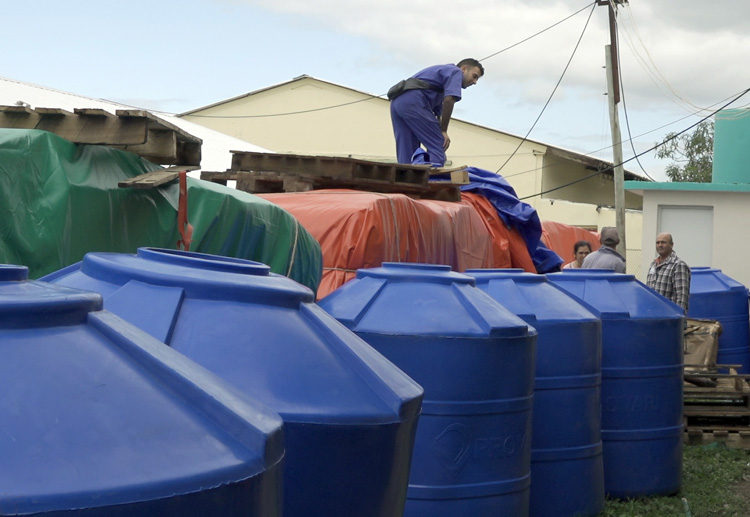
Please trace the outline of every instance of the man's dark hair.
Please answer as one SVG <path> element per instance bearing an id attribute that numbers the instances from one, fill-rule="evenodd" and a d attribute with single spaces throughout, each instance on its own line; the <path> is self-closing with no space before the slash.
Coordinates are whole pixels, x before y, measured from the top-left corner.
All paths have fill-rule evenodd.
<path id="1" fill-rule="evenodd" d="M 577 253 L 577 252 L 579 248 L 584 246 L 588 247 L 591 252 L 592 248 L 592 247 L 589 241 L 583 240 L 578 240 L 574 245 L 574 254 Z"/>
<path id="2" fill-rule="evenodd" d="M 483 76 L 485 72 L 483 67 L 481 63 L 477 60 L 473 58 L 467 58 L 458 62 L 456 66 L 460 68 L 462 66 L 466 65 L 470 67 L 478 67 L 480 71 L 481 76 Z"/>

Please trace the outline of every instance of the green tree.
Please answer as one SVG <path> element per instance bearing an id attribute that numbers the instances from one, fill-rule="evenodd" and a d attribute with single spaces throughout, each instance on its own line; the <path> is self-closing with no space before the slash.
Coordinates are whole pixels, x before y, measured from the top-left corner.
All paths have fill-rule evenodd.
<path id="1" fill-rule="evenodd" d="M 711 182 L 712 175 L 714 129 L 714 121 L 704 121 L 698 125 L 692 133 L 686 133 L 676 137 L 674 132 L 667 134 L 664 140 L 664 144 L 657 148 L 656 157 L 660 159 L 671 159 L 672 163 L 666 167 L 665 172 L 669 179 L 674 182 Z"/>

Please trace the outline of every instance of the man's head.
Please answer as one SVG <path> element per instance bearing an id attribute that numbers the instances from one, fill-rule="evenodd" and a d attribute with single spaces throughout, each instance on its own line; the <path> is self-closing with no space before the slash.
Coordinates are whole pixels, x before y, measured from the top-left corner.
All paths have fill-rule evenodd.
<path id="1" fill-rule="evenodd" d="M 618 232 L 616 228 L 612 227 L 605 227 L 601 229 L 600 239 L 600 243 L 605 246 L 612 248 L 614 248 L 618 245 L 620 241 Z"/>
<path id="2" fill-rule="evenodd" d="M 462 85 L 464 89 L 477 83 L 480 77 L 484 76 L 484 69 L 482 65 L 478 60 L 471 58 L 467 58 L 462 60 L 456 65 L 461 69 L 463 74 Z"/>
<path id="3" fill-rule="evenodd" d="M 672 252 L 673 248 L 673 240 L 671 234 L 667 233 L 659 233 L 656 238 L 656 250 L 658 255 L 663 259 L 667 258 Z"/>

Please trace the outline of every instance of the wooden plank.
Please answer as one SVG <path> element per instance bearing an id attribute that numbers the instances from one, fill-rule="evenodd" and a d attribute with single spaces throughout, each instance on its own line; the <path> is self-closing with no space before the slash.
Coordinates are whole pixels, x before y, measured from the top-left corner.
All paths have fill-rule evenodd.
<path id="1" fill-rule="evenodd" d="M 201 139 L 191 134 L 170 122 L 155 115 L 148 111 L 142 110 L 116 110 L 116 115 L 121 118 L 143 118 L 147 120 L 149 129 L 159 131 L 171 131 L 177 134 L 179 141 L 190 142 L 199 145 L 203 143 Z"/>
<path id="2" fill-rule="evenodd" d="M 722 443 L 729 448 L 744 449 L 750 449 L 750 437 L 744 431 L 720 430 L 721 429 L 714 430 L 708 429 L 704 430 L 700 428 L 686 428 L 684 435 L 684 442 L 688 445 L 704 445 L 716 442 Z"/>
<path id="3" fill-rule="evenodd" d="M 408 183 L 426 186 L 429 168 L 422 166 L 407 166 L 399 164 L 358 160 L 346 157 L 316 156 L 309 156 L 239 151 L 232 151 L 232 170 L 251 172 L 274 172 L 285 173 L 301 177 L 325 177 L 343 179 L 380 180 L 379 181 Z"/>
<path id="4" fill-rule="evenodd" d="M 22 106 L 2 106 L 0 109 L 0 127 L 23 129 L 35 129 L 40 119 L 40 115 Z"/>
<path id="5" fill-rule="evenodd" d="M 200 179 L 208 181 L 217 182 L 222 182 L 226 185 L 226 181 L 234 180 L 234 181 L 238 180 L 239 176 L 243 174 L 243 173 L 236 171 L 230 170 L 221 172 L 219 171 L 201 171 Z"/>
<path id="6" fill-rule="evenodd" d="M 431 169 L 429 173 L 431 181 L 441 178 L 450 183 L 461 185 L 469 184 L 470 183 L 468 170 L 466 165 L 461 167 L 451 168 L 445 168 Z"/>
<path id="7" fill-rule="evenodd" d="M 42 115 L 57 116 L 73 116 L 73 113 L 63 109 L 59 108 L 48 108 L 38 107 L 34 109 L 38 113 Z"/>
<path id="8" fill-rule="evenodd" d="M 15 114 L 26 113 L 34 113 L 28 106 L 24 105 L 0 105 L 0 112 L 17 113 Z"/>
<path id="9" fill-rule="evenodd" d="M 74 108 L 74 113 L 80 115 L 96 117 L 111 118 L 115 118 L 115 115 L 103 109 L 97 108 Z"/>
<path id="10" fill-rule="evenodd" d="M 194 166 L 176 166 L 146 173 L 118 182 L 118 187 L 124 188 L 131 187 L 138 189 L 154 188 L 179 178 L 179 173 L 185 171 L 190 171 L 199 168 Z"/>
<path id="11" fill-rule="evenodd" d="M 154 163 L 172 165 L 180 163 L 187 165 L 200 165 L 183 159 L 178 153 L 178 146 L 177 137 L 173 132 L 165 131 L 147 131 L 148 136 L 143 143 L 135 145 L 115 145 L 114 147 L 128 151 L 138 155 Z M 140 120 L 145 123 L 145 118 Z"/>

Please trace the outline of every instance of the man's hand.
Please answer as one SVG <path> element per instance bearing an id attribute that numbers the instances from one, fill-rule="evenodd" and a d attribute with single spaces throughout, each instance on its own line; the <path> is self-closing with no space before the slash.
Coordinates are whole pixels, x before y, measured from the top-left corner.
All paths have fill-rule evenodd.
<path id="1" fill-rule="evenodd" d="M 443 148 L 445 150 L 447 150 L 449 148 L 451 140 L 447 132 L 443 131 L 442 134 L 444 139 Z"/>

